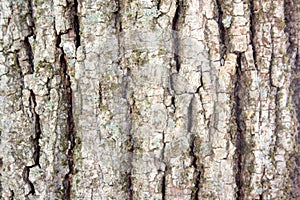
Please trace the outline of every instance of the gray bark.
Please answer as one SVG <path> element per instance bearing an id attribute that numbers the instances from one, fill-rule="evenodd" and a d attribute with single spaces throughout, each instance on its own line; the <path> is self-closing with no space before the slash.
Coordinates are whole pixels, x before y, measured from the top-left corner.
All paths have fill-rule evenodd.
<path id="1" fill-rule="evenodd" d="M 0 146 L 0 199 L 201 199 L 300 199 L 299 147 L 300 124 L 300 57 L 299 30 L 300 2 L 296 0 L 276 0 L 270 1 L 248 0 L 158 0 L 154 1 L 146 0 L 73 0 L 32 0 L 24 1 L 2 0 L 0 4 Z"/>

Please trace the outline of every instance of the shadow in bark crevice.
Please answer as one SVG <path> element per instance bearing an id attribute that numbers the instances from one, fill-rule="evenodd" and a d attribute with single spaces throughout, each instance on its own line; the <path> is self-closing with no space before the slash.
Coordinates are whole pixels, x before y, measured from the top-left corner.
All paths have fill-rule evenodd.
<path id="1" fill-rule="evenodd" d="M 292 94 L 292 99 L 296 114 L 295 113 L 296 133 L 295 137 L 296 143 L 295 151 L 290 156 L 291 160 L 292 168 L 289 173 L 289 176 L 291 180 L 291 189 L 290 193 L 291 197 L 296 199 L 300 197 L 300 136 L 300 86 L 299 88 L 300 82 L 300 58 L 299 54 L 300 50 L 300 39 L 299 35 L 300 27 L 299 29 L 300 21 L 299 23 L 300 12 L 296 9 L 300 7 L 300 2 L 294 1 L 288 1 L 284 0 L 284 6 L 285 24 L 286 26 L 284 30 L 288 35 L 289 42 L 288 53 L 289 57 L 289 61 L 288 61 L 291 66 L 292 70 L 292 77 L 294 77 L 291 83 L 290 89 Z"/>
<path id="2" fill-rule="evenodd" d="M 41 148 L 39 142 L 39 141 L 41 137 L 41 130 L 40 117 L 36 112 L 37 103 L 36 102 L 36 97 L 33 91 L 34 90 L 30 90 L 30 99 L 29 103 L 31 110 L 32 113 L 34 117 L 34 137 L 32 141 L 33 143 L 33 150 L 34 148 L 33 156 L 34 164 L 30 166 L 25 166 L 23 169 L 22 175 L 24 182 L 28 184 L 30 188 L 30 191 L 24 196 L 29 197 L 27 196 L 31 194 L 34 195 L 35 193 L 35 189 L 34 185 L 30 179 L 29 178 L 30 173 L 30 169 L 37 166 L 40 168 L 41 168 L 39 161 L 40 157 L 40 152 Z"/>

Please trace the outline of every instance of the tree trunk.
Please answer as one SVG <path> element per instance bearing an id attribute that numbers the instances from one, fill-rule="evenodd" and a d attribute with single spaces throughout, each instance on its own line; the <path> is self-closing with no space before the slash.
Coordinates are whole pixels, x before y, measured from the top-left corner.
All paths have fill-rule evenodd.
<path id="1" fill-rule="evenodd" d="M 300 119 L 300 49 L 299 36 L 300 2 L 296 0 L 274 0 L 270 1 L 248 0 L 126 0 L 81 0 L 51 1 L 31 0 L 25 1 L 1 0 L 0 5 L 1 10 L 0 49 L 0 144 L 0 199 L 170 199 L 174 200 L 193 199 L 300 199 L 300 157 L 299 153 Z"/>

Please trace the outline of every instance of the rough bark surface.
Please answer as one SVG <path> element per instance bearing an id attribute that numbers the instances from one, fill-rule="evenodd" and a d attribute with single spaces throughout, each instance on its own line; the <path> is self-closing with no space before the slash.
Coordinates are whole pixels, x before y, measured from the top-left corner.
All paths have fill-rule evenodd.
<path id="1" fill-rule="evenodd" d="M 300 23 L 300 2 L 296 0 L 156 0 L 29 0 L 25 1 L 1 0 L 0 8 L 0 199 L 170 199 L 175 200 L 194 199 L 300 199 L 300 194 L 300 86 Z"/>

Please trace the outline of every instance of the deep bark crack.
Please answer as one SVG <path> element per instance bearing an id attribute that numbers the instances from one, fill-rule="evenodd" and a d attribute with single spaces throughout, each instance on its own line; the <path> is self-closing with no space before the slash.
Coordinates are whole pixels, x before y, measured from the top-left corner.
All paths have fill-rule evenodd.
<path id="1" fill-rule="evenodd" d="M 250 20 L 249 18 L 250 22 L 250 42 L 252 47 L 253 55 L 254 65 L 257 71 L 258 71 L 257 60 L 257 56 L 255 44 L 255 37 L 254 39 L 255 33 L 255 20 L 254 5 L 253 0 L 249 0 Z"/>
<path id="2" fill-rule="evenodd" d="M 34 64 L 33 59 L 34 61 L 34 56 L 31 45 L 29 41 L 29 37 L 27 37 L 29 36 L 25 37 L 24 42 L 25 49 L 28 59 L 28 61 L 30 65 L 28 68 L 28 72 L 29 74 L 33 74 L 34 72 Z"/>
<path id="3" fill-rule="evenodd" d="M 40 116 L 36 113 L 36 109 L 35 111 L 37 105 L 36 101 L 36 97 L 33 91 L 34 90 L 30 90 L 30 101 L 31 112 L 33 113 L 34 119 L 34 132 L 33 145 L 34 151 L 33 156 L 34 164 L 29 166 L 25 166 L 22 174 L 24 182 L 28 184 L 30 188 L 30 190 L 28 194 L 25 195 L 27 196 L 31 194 L 34 195 L 35 193 L 35 188 L 32 182 L 29 178 L 30 173 L 30 169 L 37 166 L 40 168 L 41 168 L 39 161 L 40 157 L 40 151 L 41 147 L 40 146 L 39 141 L 41 137 L 41 131 Z"/>
<path id="4" fill-rule="evenodd" d="M 157 9 L 159 12 L 161 5 L 161 0 L 156 0 L 157 2 Z"/>
<path id="5" fill-rule="evenodd" d="M 123 79 L 123 86 L 124 84 L 123 93 L 123 98 L 125 98 L 127 102 L 127 107 L 129 108 L 128 119 L 129 123 L 128 128 L 127 141 L 125 142 L 129 143 L 127 151 L 128 151 L 128 161 L 129 165 L 126 174 L 126 181 L 128 193 L 128 198 L 129 200 L 133 200 L 133 190 L 132 175 L 133 163 L 134 145 L 134 141 L 132 131 L 132 121 L 133 109 L 135 105 L 135 101 L 132 95 L 131 99 L 132 98 L 133 98 L 133 102 L 131 105 L 130 101 L 127 96 L 128 85 L 127 76 L 124 76 Z"/>
<path id="6" fill-rule="evenodd" d="M 31 32 L 29 36 L 31 36 L 35 35 L 34 32 L 35 25 L 34 21 L 33 12 L 33 0 L 28 0 L 27 8 L 29 12 L 30 17 L 29 20 L 30 20 L 29 23 L 31 24 L 28 24 L 31 29 Z"/>
<path id="7" fill-rule="evenodd" d="M 34 58 L 34 54 L 32 48 L 32 47 L 29 41 L 29 37 L 33 36 L 35 39 L 35 34 L 34 32 L 35 26 L 33 14 L 33 4 L 32 0 L 28 0 L 27 7 L 29 14 L 28 22 L 26 22 L 30 24 L 28 24 L 28 28 L 30 28 L 30 32 L 29 35 L 24 38 L 24 45 L 25 49 L 28 59 L 28 61 L 30 65 L 28 68 L 28 72 L 29 74 L 33 74 L 34 72 L 34 61 L 33 63 Z"/>
<path id="8" fill-rule="evenodd" d="M 273 26 L 271 23 L 271 54 L 269 70 L 269 76 L 270 84 L 272 87 L 276 87 L 274 83 L 273 82 L 272 77 L 272 73 L 274 62 L 275 55 L 274 54 L 274 41 L 273 36 L 274 38 L 273 33 Z"/>
<path id="9" fill-rule="evenodd" d="M 10 189 L 10 193 L 9 200 L 14 200 L 14 199 L 15 193 L 14 195 L 14 190 Z"/>
<path id="10" fill-rule="evenodd" d="M 164 171 L 163 169 L 163 174 L 161 186 L 162 200 L 165 200 L 166 198 L 166 181 L 167 169 L 167 165 L 166 165 Z M 165 163 L 166 164 L 164 158 L 165 160 L 165 149 L 166 145 L 165 138 L 165 132 L 162 133 L 163 135 L 162 141 L 163 145 L 161 156 L 161 161 Z"/>
<path id="11" fill-rule="evenodd" d="M 295 158 L 292 169 L 289 169 L 289 176 L 291 180 L 291 192 L 290 190 L 291 197 L 296 199 L 300 198 L 300 192 L 299 188 L 300 182 L 300 99 L 299 101 L 300 93 L 300 66 L 299 47 L 300 49 L 299 40 L 299 29 L 300 31 L 299 24 L 300 26 L 299 18 L 300 14 L 297 11 L 297 7 L 300 8 L 300 3 L 297 5 L 296 1 L 284 1 L 284 8 L 285 20 L 286 26 L 284 31 L 289 34 L 289 45 L 288 49 L 289 59 L 289 63 L 292 69 L 292 73 L 294 77 L 291 84 L 292 97 L 293 103 L 296 113 L 295 119 L 297 128 L 295 136 L 296 145 L 295 152 L 290 155 Z"/>
<path id="12" fill-rule="evenodd" d="M 193 97 L 192 97 L 188 107 L 187 114 L 187 132 L 190 133 L 193 125 L 192 121 L 193 123 L 193 101 L 195 97 L 193 93 Z"/>
<path id="13" fill-rule="evenodd" d="M 66 56 L 64 52 L 63 47 L 60 47 L 61 39 L 61 35 L 56 33 L 58 32 L 55 29 L 56 35 L 56 46 L 57 48 L 60 52 L 59 58 L 59 62 L 61 69 L 61 75 L 63 86 L 63 94 L 66 105 L 67 120 L 66 124 L 67 132 L 66 130 L 66 135 L 69 145 L 67 153 L 67 159 L 69 170 L 69 171 L 65 176 L 63 181 L 64 193 L 64 199 L 69 200 L 71 199 L 72 178 L 74 171 L 74 149 L 76 144 L 75 139 L 75 125 L 73 113 L 73 96 L 72 92 L 70 76 L 68 72 L 68 68 L 67 61 L 65 57 Z"/>
<path id="14" fill-rule="evenodd" d="M 166 194 L 166 171 L 162 172 L 164 173 L 162 179 L 162 187 L 161 185 L 162 189 L 162 200 L 163 200 L 167 199 L 165 198 Z"/>
<path id="15" fill-rule="evenodd" d="M 116 31 L 117 40 L 118 46 L 118 58 L 117 62 L 120 67 L 121 58 L 122 57 L 124 53 L 124 49 L 122 35 L 121 35 L 123 31 L 122 23 L 121 8 L 121 0 L 114 0 L 116 4 L 116 11 L 113 13 L 114 17 L 114 27 Z"/>
<path id="16" fill-rule="evenodd" d="M 2 183 L 1 179 L 2 181 L 2 174 L 0 173 L 0 199 L 4 198 L 2 197 L 2 193 L 3 189 Z M 0 161 L 0 171 L 1 173 L 2 171 L 3 163 L 3 159 L 1 156 Z M 1 139 L 2 133 L 0 130 L 0 146 L 1 144 Z"/>
<path id="17" fill-rule="evenodd" d="M 56 46 L 59 51 L 59 64 L 61 68 L 61 74 L 63 86 L 63 92 L 64 98 L 66 105 L 67 120 L 66 125 L 67 130 L 66 133 L 66 137 L 68 141 L 69 145 L 67 152 L 67 159 L 69 171 L 65 176 L 63 181 L 64 193 L 64 199 L 71 200 L 72 186 L 72 177 L 74 173 L 74 150 L 76 143 L 75 136 L 76 134 L 75 129 L 75 125 L 73 113 L 73 92 L 71 86 L 71 78 L 69 74 L 68 66 L 65 53 L 63 47 L 60 47 L 61 43 L 61 33 L 57 33 L 54 24 L 54 28 L 56 35 Z M 76 49 L 81 45 L 80 36 L 80 21 L 78 13 L 78 0 L 74 0 L 72 5 L 67 2 L 71 12 L 72 17 L 71 21 L 75 35 L 74 41 Z"/>
<path id="18" fill-rule="evenodd" d="M 236 82 L 234 88 L 234 100 L 235 104 L 234 106 L 235 118 L 235 122 L 237 127 L 236 134 L 236 150 L 235 154 L 236 158 L 236 167 L 237 171 L 235 177 L 235 179 L 237 187 L 236 200 L 240 200 L 245 198 L 244 188 L 243 188 L 245 184 L 244 171 L 245 157 L 244 159 L 245 149 L 245 125 L 242 116 L 242 110 L 241 97 L 240 90 L 243 90 L 240 83 L 242 78 L 241 69 L 241 54 L 238 54 L 237 59 L 236 78 Z"/>
<path id="19" fill-rule="evenodd" d="M 217 11 L 218 13 L 218 17 L 217 21 L 219 29 L 220 43 L 220 50 L 219 50 L 221 55 L 220 62 L 221 62 L 221 66 L 223 66 L 225 61 L 226 58 L 225 57 L 227 49 L 226 40 L 226 30 L 224 26 L 222 21 L 223 17 L 223 13 L 221 4 L 220 0 L 216 0 Z"/>
<path id="20" fill-rule="evenodd" d="M 66 175 L 63 184 L 64 182 L 65 194 L 65 199 L 69 200 L 71 197 L 72 178 L 74 171 L 74 157 L 73 153 L 75 145 L 75 126 L 73 114 L 73 97 L 71 85 L 70 76 L 68 73 L 67 64 L 65 57 L 65 55 L 62 48 L 61 47 L 62 53 L 60 56 L 60 64 L 62 68 L 62 76 L 64 84 L 65 96 L 67 107 L 67 138 L 70 145 L 67 153 L 68 157 L 68 161 L 69 171 Z"/>
<path id="21" fill-rule="evenodd" d="M 176 9 L 175 14 L 172 21 L 172 31 L 173 47 L 174 51 L 173 58 L 175 62 L 175 67 L 177 72 L 179 72 L 181 65 L 181 58 L 180 53 L 181 55 L 180 48 L 180 38 L 179 33 L 181 26 L 181 25 L 184 20 L 183 18 L 185 13 L 185 9 L 183 4 L 183 0 L 176 0 Z"/>
<path id="22" fill-rule="evenodd" d="M 265 183 L 264 185 L 265 181 L 264 182 L 265 173 L 265 168 L 263 168 L 263 172 L 261 178 L 261 182 L 260 180 L 261 184 L 261 187 L 264 188 Z M 264 191 L 262 191 L 262 192 L 259 196 L 259 200 L 263 200 L 264 198 L 263 199 L 264 195 Z"/>
<path id="23" fill-rule="evenodd" d="M 199 194 L 198 194 L 200 190 L 201 176 L 203 173 L 203 166 L 198 166 L 198 159 L 196 154 L 195 143 L 196 137 L 193 133 L 191 136 L 190 147 L 190 155 L 192 158 L 191 166 L 193 167 L 195 171 L 194 172 L 194 186 L 192 190 L 191 197 L 192 200 L 198 200 L 199 198 Z"/>
<path id="24" fill-rule="evenodd" d="M 78 0 L 74 0 L 73 11 L 74 9 L 73 20 L 73 26 L 75 34 L 75 45 L 76 49 L 81 45 L 80 36 L 80 23 L 78 13 Z"/>
<path id="25" fill-rule="evenodd" d="M 99 80 L 98 86 L 98 90 L 99 104 L 102 105 L 103 101 L 103 90 L 102 92 L 103 88 L 102 90 L 102 85 L 100 81 Z"/>

